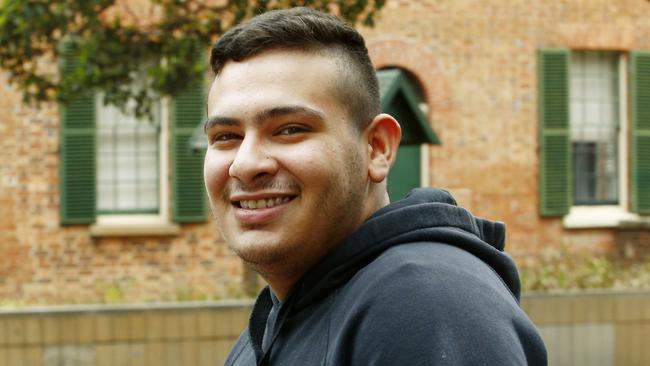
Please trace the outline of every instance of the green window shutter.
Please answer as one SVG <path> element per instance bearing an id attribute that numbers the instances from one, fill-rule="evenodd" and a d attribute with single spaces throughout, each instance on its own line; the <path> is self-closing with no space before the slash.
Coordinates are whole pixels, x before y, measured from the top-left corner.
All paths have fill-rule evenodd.
<path id="1" fill-rule="evenodd" d="M 561 216 L 567 214 L 571 204 L 572 196 L 571 171 L 571 150 L 569 116 L 569 70 L 570 54 L 568 50 L 560 49 L 547 49 L 539 51 L 538 68 L 538 81 L 539 93 L 538 100 L 540 152 L 539 180 L 540 214 L 544 216 Z"/>
<path id="2" fill-rule="evenodd" d="M 193 82 L 185 89 L 177 93 L 173 101 L 172 148 L 173 192 L 173 216 L 175 222 L 203 222 L 207 219 L 206 198 L 206 192 L 203 179 L 203 161 L 204 155 L 203 151 L 199 151 L 192 146 L 192 138 L 196 127 L 205 121 L 205 100 L 203 84 L 203 80 L 198 80 Z"/>
<path id="3" fill-rule="evenodd" d="M 95 163 L 96 146 L 95 141 L 95 111 L 94 94 L 90 92 L 85 95 L 76 98 L 68 103 L 59 105 L 61 126 L 60 131 L 60 190 L 61 194 L 60 213 L 62 224 L 87 224 L 95 221 L 95 198 L 96 194 Z M 64 75 L 74 72 L 78 62 L 73 44 L 65 41 L 61 46 L 61 74 Z"/>
<path id="4" fill-rule="evenodd" d="M 632 51 L 630 56 L 631 102 L 632 121 L 631 128 L 631 183 L 632 187 L 631 202 L 632 210 L 640 214 L 650 214 L 650 52 Z"/>

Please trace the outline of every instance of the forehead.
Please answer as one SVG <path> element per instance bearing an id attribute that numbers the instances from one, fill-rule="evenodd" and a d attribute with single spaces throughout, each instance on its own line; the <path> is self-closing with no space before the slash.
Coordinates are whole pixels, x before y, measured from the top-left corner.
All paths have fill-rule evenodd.
<path id="1" fill-rule="evenodd" d="M 275 50 L 257 55 L 240 62 L 229 61 L 215 78 L 211 86 L 208 98 L 208 114 L 227 114 L 252 112 L 257 108 L 270 108 L 280 105 L 303 105 L 315 109 L 330 108 L 339 109 L 343 107 L 340 100 L 337 96 L 337 82 L 341 72 L 334 59 L 323 54 L 299 51 Z"/>

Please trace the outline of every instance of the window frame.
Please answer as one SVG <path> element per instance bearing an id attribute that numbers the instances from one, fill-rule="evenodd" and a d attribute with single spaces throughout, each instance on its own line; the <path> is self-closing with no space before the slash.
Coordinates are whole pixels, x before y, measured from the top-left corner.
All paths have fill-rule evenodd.
<path id="1" fill-rule="evenodd" d="M 157 178 L 156 189 L 158 193 L 156 208 L 150 209 L 139 208 L 135 209 L 101 209 L 98 198 L 101 194 L 99 181 L 100 169 L 99 163 L 96 164 L 97 173 L 96 178 L 97 184 L 96 188 L 97 192 L 96 203 L 96 216 L 113 216 L 122 215 L 129 216 L 146 214 L 144 215 L 158 214 L 161 210 L 163 194 L 162 193 L 162 183 L 161 179 L 164 154 L 161 150 L 165 141 L 161 137 L 163 130 L 166 125 L 163 119 L 163 99 L 161 98 L 157 103 L 157 112 L 158 126 L 159 131 L 157 132 L 158 138 L 156 150 L 157 150 L 157 159 L 158 165 L 156 174 Z M 97 138 L 97 157 L 99 157 L 99 141 L 101 138 L 99 125 L 105 116 L 102 115 L 100 104 L 103 104 L 103 93 L 95 93 L 95 118 Z M 140 120 L 135 123 L 147 123 L 147 121 Z M 115 148 L 110 153 L 116 153 Z"/>
<path id="2" fill-rule="evenodd" d="M 629 58 L 629 52 L 618 52 L 619 94 L 619 132 L 618 136 L 619 192 L 618 204 L 590 205 L 571 205 L 568 214 L 563 216 L 563 227 L 570 229 L 593 228 L 607 228 L 618 227 L 622 221 L 635 221 L 640 220 L 640 216 L 630 211 L 630 197 L 629 186 L 630 182 L 628 160 L 631 154 L 629 140 L 631 118 L 629 114 L 630 96 L 629 89 L 630 85 Z M 576 52 L 573 48 L 570 52 Z M 569 183 L 574 184 L 573 180 Z"/>
<path id="3" fill-rule="evenodd" d="M 170 114 L 170 98 L 166 97 L 161 99 L 159 144 L 159 206 L 158 213 L 147 214 L 143 213 L 122 213 L 114 214 L 96 213 L 96 221 L 90 228 L 91 236 L 113 236 L 118 235 L 122 236 L 141 235 L 173 235 L 180 232 L 180 226 L 171 221 L 170 210 L 170 184 L 168 178 L 170 174 L 170 149 L 169 145 L 171 121 Z M 97 110 L 95 118 L 99 118 Z"/>
<path id="4" fill-rule="evenodd" d="M 569 133 L 571 145 L 571 150 L 573 195 L 572 202 L 574 206 L 593 206 L 618 205 L 621 199 L 621 192 L 620 157 L 624 152 L 621 148 L 621 127 L 625 120 L 625 115 L 621 111 L 625 95 L 620 89 L 626 85 L 622 81 L 625 75 L 621 68 L 621 53 L 614 51 L 575 50 L 570 53 L 570 66 L 569 79 L 570 85 L 569 116 Z M 616 176 L 616 199 L 606 199 L 595 197 L 580 198 L 577 191 L 579 177 L 585 175 L 586 171 L 579 171 L 576 165 L 579 150 L 577 145 L 592 145 L 597 148 L 597 143 L 588 138 L 586 140 L 582 137 L 585 133 L 592 134 L 596 132 L 592 129 L 598 129 L 601 124 L 586 120 L 584 116 L 585 107 L 596 100 L 599 107 L 603 107 L 603 103 L 615 102 L 617 114 L 615 130 L 616 150 L 616 163 L 617 167 Z M 576 63 L 576 59 L 589 59 L 589 53 L 598 58 L 599 78 L 605 75 L 610 75 L 611 70 L 618 83 L 609 85 L 615 88 L 616 94 L 606 93 L 610 96 L 614 96 L 610 102 L 598 96 L 589 96 L 590 88 L 585 89 L 585 83 L 595 75 L 584 75 L 586 64 Z M 597 182 L 593 181 L 588 188 L 597 189 Z M 579 118 L 575 120 L 576 112 L 583 112 Z M 606 122 L 609 128 L 611 124 Z M 596 172 L 599 166 L 595 166 Z M 609 66 L 614 66 L 612 70 Z M 579 136 L 575 135 L 577 131 Z M 577 70 L 574 66 L 578 66 Z"/>

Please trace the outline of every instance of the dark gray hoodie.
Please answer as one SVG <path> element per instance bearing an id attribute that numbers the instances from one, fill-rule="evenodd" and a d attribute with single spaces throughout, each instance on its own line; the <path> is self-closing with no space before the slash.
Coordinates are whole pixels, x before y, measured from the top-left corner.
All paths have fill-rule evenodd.
<path id="1" fill-rule="evenodd" d="M 226 365 L 380 365 L 384 366 L 449 365 L 547 365 L 545 346 L 535 327 L 519 306 L 520 285 L 515 263 L 503 252 L 505 233 L 504 224 L 476 218 L 467 211 L 456 206 L 454 199 L 445 191 L 432 189 L 415 189 L 405 199 L 381 208 L 341 244 L 303 276 L 283 303 L 274 302 L 268 287 L 261 292 L 254 307 L 248 328 L 241 335 L 226 361 Z"/>

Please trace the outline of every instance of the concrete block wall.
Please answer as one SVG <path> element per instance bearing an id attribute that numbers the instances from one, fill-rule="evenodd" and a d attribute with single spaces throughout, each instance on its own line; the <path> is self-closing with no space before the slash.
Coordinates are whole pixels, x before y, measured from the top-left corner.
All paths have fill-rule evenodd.
<path id="1" fill-rule="evenodd" d="M 638 366 L 650 364 L 650 348 L 648 348 L 648 337 L 650 333 L 650 292 L 594 292 L 550 295 L 544 294 L 523 296 L 522 307 L 537 326 L 546 344 L 549 355 L 549 365 L 576 365 L 611 366 L 615 365 Z"/>
<path id="2" fill-rule="evenodd" d="M 43 366 L 66 365 L 82 366 L 119 365 L 142 366 L 221 365 L 235 341 L 247 324 L 252 305 L 250 301 L 151 304 L 106 306 L 31 307 L 18 310 L 0 310 L 0 366 Z M 522 300 L 522 307 L 537 326 L 548 349 L 549 365 L 585 366 L 650 365 L 650 349 L 647 344 L 650 327 L 650 292 L 594 292 L 583 293 L 526 295 Z"/>
<path id="3" fill-rule="evenodd" d="M 53 308 L 36 308 L 0 312 L 0 366 L 52 366 L 56 365 L 99 366 L 129 365 L 138 366 L 177 366 L 182 365 L 211 366 L 223 364 L 232 345 L 247 324 L 252 303 L 231 301 L 214 303 L 129 305 L 125 306 L 73 306 Z"/>

